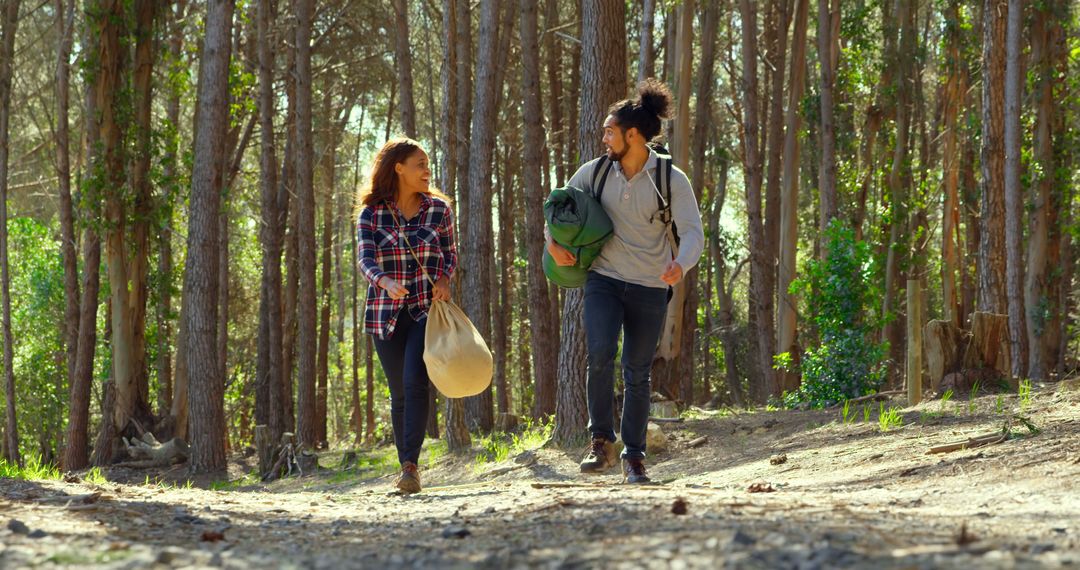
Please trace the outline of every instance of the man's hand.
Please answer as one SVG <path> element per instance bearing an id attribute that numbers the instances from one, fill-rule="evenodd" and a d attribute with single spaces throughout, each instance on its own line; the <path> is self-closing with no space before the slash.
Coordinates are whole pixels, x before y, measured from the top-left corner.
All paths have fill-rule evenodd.
<path id="1" fill-rule="evenodd" d="M 447 301 L 451 299 L 450 280 L 445 274 L 435 284 L 433 288 L 433 300 L 440 301 Z"/>
<path id="2" fill-rule="evenodd" d="M 676 285 L 683 277 L 683 269 L 678 263 L 673 260 L 667 264 L 667 266 L 664 273 L 661 275 L 661 279 L 670 286 Z"/>
<path id="3" fill-rule="evenodd" d="M 408 295 L 409 293 L 408 289 L 389 276 L 383 276 L 378 283 L 379 286 L 388 292 L 388 294 L 392 299 L 397 300 L 402 299 Z"/>

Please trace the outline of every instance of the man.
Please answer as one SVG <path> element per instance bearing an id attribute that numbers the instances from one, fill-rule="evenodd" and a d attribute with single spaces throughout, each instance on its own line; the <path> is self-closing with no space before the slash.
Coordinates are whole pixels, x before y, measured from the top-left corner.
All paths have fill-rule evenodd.
<path id="1" fill-rule="evenodd" d="M 665 318 L 670 289 L 696 264 L 704 248 L 704 236 L 698 207 L 689 179 L 681 170 L 670 166 L 670 158 L 659 156 L 648 144 L 661 133 L 662 120 L 670 118 L 673 105 L 670 89 L 651 78 L 639 84 L 636 96 L 613 104 L 603 124 L 606 154 L 583 165 L 567 185 L 591 191 L 599 200 L 614 225 L 614 234 L 591 267 L 585 284 L 584 311 L 588 353 L 587 395 L 591 441 L 588 453 L 580 465 L 582 473 L 601 473 L 615 466 L 614 395 L 614 358 L 617 351 L 620 330 L 624 333 L 622 361 L 625 387 L 621 432 L 624 449 L 622 453 L 624 481 L 637 484 L 650 482 L 644 465 L 650 398 L 650 375 L 652 363 Z M 547 249 L 558 265 L 574 265 L 576 258 L 547 235 Z M 663 195 L 662 186 L 669 188 L 669 195 Z"/>

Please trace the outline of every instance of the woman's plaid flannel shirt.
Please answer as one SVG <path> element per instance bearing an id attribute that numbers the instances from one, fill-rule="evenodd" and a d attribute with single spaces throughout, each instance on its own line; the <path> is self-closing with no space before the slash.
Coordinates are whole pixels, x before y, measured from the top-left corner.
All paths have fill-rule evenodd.
<path id="1" fill-rule="evenodd" d="M 425 278 L 401 236 L 393 214 L 396 214 L 414 251 L 426 268 L 432 280 L 437 281 L 444 276 L 451 276 L 457 264 L 457 254 L 454 238 L 453 213 L 448 203 L 442 199 L 421 193 L 421 204 L 417 215 L 408 221 L 395 204 L 385 203 L 362 207 L 357 224 L 359 265 L 369 283 L 365 312 L 365 332 L 382 339 L 390 338 L 395 329 L 400 309 L 405 305 L 416 322 L 426 319 L 432 300 L 432 286 Z M 383 276 L 390 276 L 410 291 L 404 299 L 393 300 L 385 289 L 376 285 Z"/>

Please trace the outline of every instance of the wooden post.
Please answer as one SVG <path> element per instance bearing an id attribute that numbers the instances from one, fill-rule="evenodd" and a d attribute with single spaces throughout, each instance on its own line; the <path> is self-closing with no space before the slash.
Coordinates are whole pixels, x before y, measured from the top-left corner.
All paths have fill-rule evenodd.
<path id="1" fill-rule="evenodd" d="M 921 351 L 922 347 L 921 306 L 920 281 L 916 279 L 907 279 L 907 359 L 906 380 L 909 407 L 918 404 L 922 398 L 922 356 Z"/>

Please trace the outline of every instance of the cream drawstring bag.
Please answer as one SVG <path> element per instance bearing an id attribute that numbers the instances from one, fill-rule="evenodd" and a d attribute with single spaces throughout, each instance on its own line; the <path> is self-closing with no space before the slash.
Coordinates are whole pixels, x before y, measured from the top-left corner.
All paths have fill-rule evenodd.
<path id="1" fill-rule="evenodd" d="M 430 380 L 443 395 L 450 398 L 462 398 L 477 395 L 489 387 L 493 376 L 493 357 L 486 343 L 465 313 L 452 301 L 433 300 L 428 313 L 425 336 L 424 359 Z M 435 283 L 428 274 L 424 265 L 415 253 L 391 205 L 391 212 L 398 227 L 399 233 L 429 283 L 434 289 Z"/>

